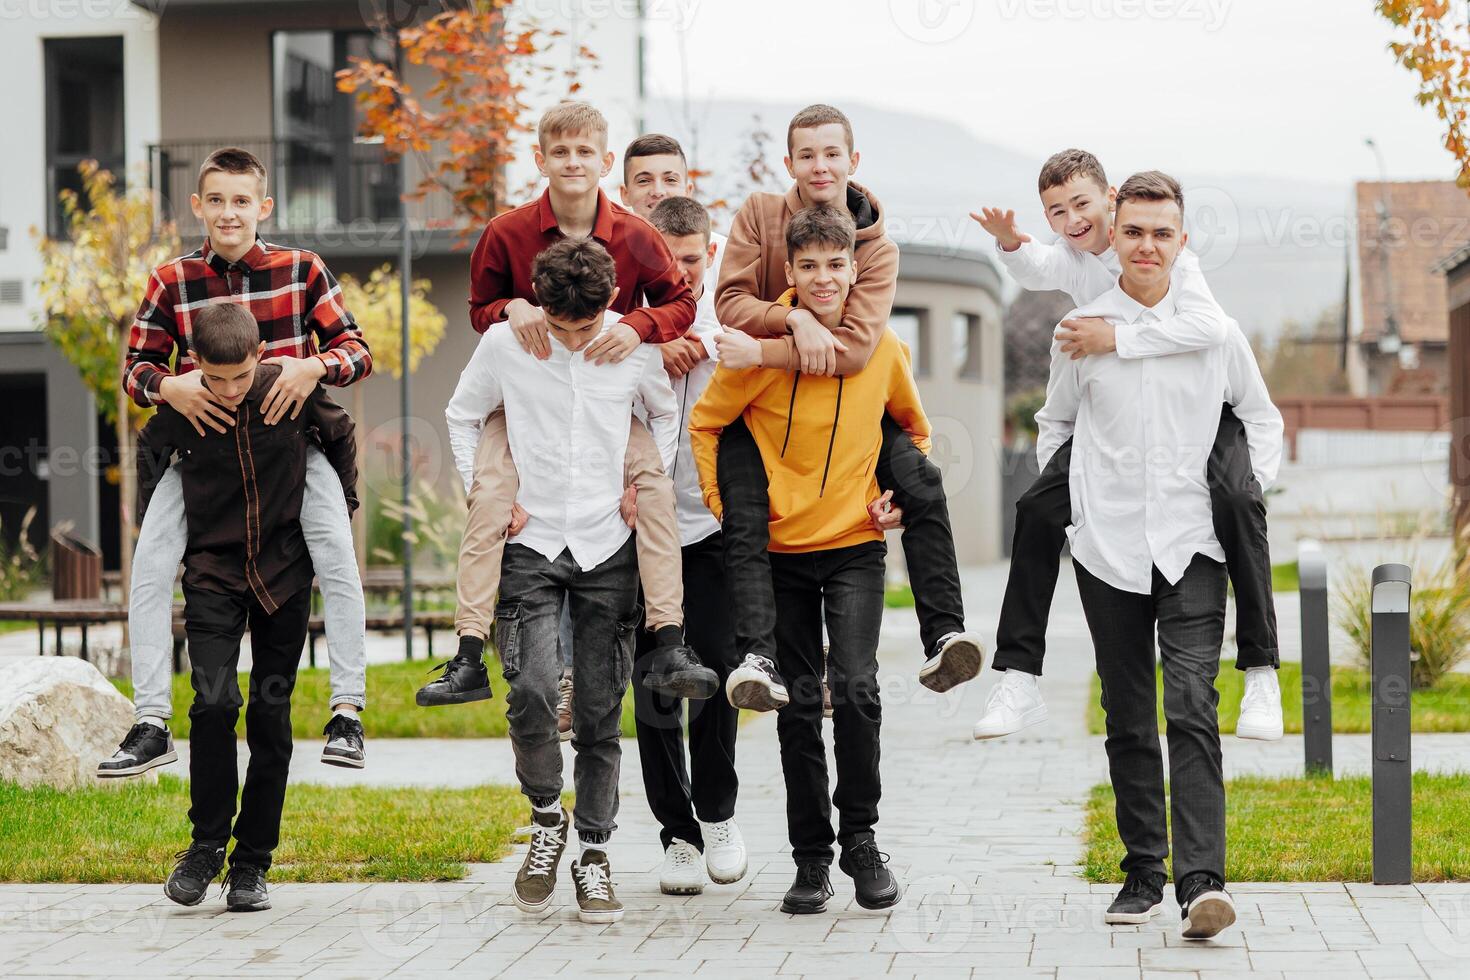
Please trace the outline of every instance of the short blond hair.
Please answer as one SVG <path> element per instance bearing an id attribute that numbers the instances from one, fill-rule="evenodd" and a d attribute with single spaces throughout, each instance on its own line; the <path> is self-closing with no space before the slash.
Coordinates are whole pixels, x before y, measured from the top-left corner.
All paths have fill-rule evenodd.
<path id="1" fill-rule="evenodd" d="M 549 140 L 563 135 L 584 133 L 601 137 L 605 145 L 608 135 L 608 123 L 603 114 L 589 103 L 578 101 L 564 101 L 544 113 L 538 125 L 538 143 L 544 150 Z"/>
<path id="2" fill-rule="evenodd" d="M 832 106 L 824 104 L 813 104 L 802 109 L 793 117 L 788 126 L 787 142 L 788 154 L 791 153 L 794 133 L 796 129 L 815 128 L 830 124 L 840 125 L 843 130 L 849 154 L 853 153 L 854 145 L 853 131 L 849 118 L 840 110 Z"/>

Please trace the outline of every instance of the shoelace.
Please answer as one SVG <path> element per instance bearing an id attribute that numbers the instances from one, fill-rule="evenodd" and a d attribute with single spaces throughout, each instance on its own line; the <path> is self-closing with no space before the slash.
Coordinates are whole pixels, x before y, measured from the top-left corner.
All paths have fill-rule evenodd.
<path id="1" fill-rule="evenodd" d="M 728 846 L 733 843 L 733 833 L 731 821 L 722 821 L 704 826 L 703 833 L 707 847 L 719 847 Z"/>
<path id="2" fill-rule="evenodd" d="M 360 737 L 362 727 L 360 721 L 341 715 L 333 715 L 325 725 L 323 732 L 331 741 L 348 740 L 355 736 Z"/>
<path id="3" fill-rule="evenodd" d="M 1143 892 L 1149 883 L 1145 875 L 1138 872 L 1130 872 L 1126 878 L 1124 884 L 1120 890 L 1119 898 Z"/>
<path id="4" fill-rule="evenodd" d="M 590 900 L 610 900 L 610 878 L 604 865 L 597 863 L 576 865 L 576 872 L 583 891 Z"/>
<path id="5" fill-rule="evenodd" d="M 562 678 L 559 682 L 559 693 L 558 712 L 560 713 L 568 711 L 573 695 L 573 685 L 570 678 Z"/>
<path id="6" fill-rule="evenodd" d="M 251 865 L 241 864 L 232 866 L 228 869 L 222 884 L 222 891 L 235 888 L 239 888 L 243 890 L 259 890 L 263 880 L 263 871 Z"/>
<path id="7" fill-rule="evenodd" d="M 177 872 L 212 879 L 218 872 L 216 861 L 217 850 L 204 845 L 194 845 L 175 854 Z"/>
<path id="8" fill-rule="evenodd" d="M 134 725 L 128 732 L 113 758 L 118 758 L 126 756 L 136 758 L 141 745 L 149 736 L 147 730 L 150 726 L 140 723 Z"/>
<path id="9" fill-rule="evenodd" d="M 1270 687 L 1269 682 L 1263 678 L 1259 679 L 1251 676 L 1246 685 L 1246 689 L 1241 700 L 1241 709 L 1243 710 L 1258 703 L 1268 701 L 1270 697 Z"/>
<path id="10" fill-rule="evenodd" d="M 757 654 L 749 654 L 746 659 L 745 665 L 761 671 L 772 678 L 776 675 L 776 668 L 774 662 L 768 658 Z"/>
<path id="11" fill-rule="evenodd" d="M 1019 713 L 1023 697 L 1023 687 L 1018 683 L 1008 683 L 1005 678 L 992 691 L 989 707 L 993 709 L 1003 706 Z"/>
<path id="12" fill-rule="evenodd" d="M 682 870 L 694 865 L 697 852 L 691 845 L 681 843 L 672 845 L 667 852 L 669 858 L 674 866 L 674 870 Z"/>
<path id="13" fill-rule="evenodd" d="M 545 876 L 549 875 L 563 841 L 561 825 L 549 827 L 538 824 L 533 824 L 527 827 L 519 828 L 517 834 L 530 834 L 530 853 L 526 874 L 536 876 Z"/>
<path id="14" fill-rule="evenodd" d="M 849 853 L 852 862 L 860 869 L 873 871 L 885 866 L 889 859 L 889 855 L 879 851 L 875 843 L 868 841 L 853 847 Z"/>
<path id="15" fill-rule="evenodd" d="M 820 888 L 829 896 L 834 894 L 829 875 L 825 868 L 816 864 L 799 865 L 796 884 L 813 887 Z"/>

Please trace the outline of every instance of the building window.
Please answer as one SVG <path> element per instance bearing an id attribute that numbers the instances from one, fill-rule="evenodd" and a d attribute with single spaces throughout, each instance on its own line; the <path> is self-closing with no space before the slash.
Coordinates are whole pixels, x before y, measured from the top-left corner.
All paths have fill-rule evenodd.
<path id="1" fill-rule="evenodd" d="M 982 322 L 979 314 L 956 312 L 952 318 L 953 360 L 957 377 L 969 380 L 982 380 Z"/>
<path id="2" fill-rule="evenodd" d="M 65 235 L 65 222 L 58 195 L 63 190 L 81 191 L 78 165 L 89 158 L 118 176 L 120 185 L 125 179 L 125 140 L 123 90 L 123 42 L 121 37 L 54 38 L 44 40 L 46 132 L 46 163 L 48 206 L 48 235 L 54 239 Z"/>
<path id="3" fill-rule="evenodd" d="M 927 376 L 930 371 L 929 312 L 926 308 L 895 307 L 890 316 L 889 325 L 903 342 L 909 346 L 915 376 Z"/>

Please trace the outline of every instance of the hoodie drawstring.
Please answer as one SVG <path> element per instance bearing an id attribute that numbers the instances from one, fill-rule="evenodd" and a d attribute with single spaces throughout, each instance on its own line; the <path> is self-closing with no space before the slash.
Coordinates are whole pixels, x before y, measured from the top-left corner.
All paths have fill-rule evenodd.
<path id="1" fill-rule="evenodd" d="M 800 371 L 794 371 L 792 389 L 788 407 L 787 424 L 780 455 L 782 459 L 789 443 L 794 415 L 794 406 L 799 382 L 801 375 Z"/>
<path id="2" fill-rule="evenodd" d="M 832 456 L 840 413 L 844 381 L 843 376 L 839 375 L 838 379 L 839 383 L 832 427 L 819 494 L 819 498 L 823 495 Z"/>

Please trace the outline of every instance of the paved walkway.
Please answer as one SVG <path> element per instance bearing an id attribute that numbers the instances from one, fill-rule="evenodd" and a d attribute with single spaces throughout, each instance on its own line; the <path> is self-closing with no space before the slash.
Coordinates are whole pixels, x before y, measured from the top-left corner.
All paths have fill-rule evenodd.
<path id="1" fill-rule="evenodd" d="M 1115 888 L 1089 885 L 1076 876 L 1082 797 L 1107 774 L 1101 741 L 1083 730 L 1092 656 L 1070 575 L 1063 574 L 1044 686 L 1054 719 L 1035 735 L 982 744 L 968 738 L 989 681 L 937 698 L 914 683 L 918 641 L 910 613 L 889 614 L 883 630 L 884 736 L 881 842 L 908 888 L 904 903 L 885 914 L 855 907 L 849 881 L 835 874 L 836 897 L 825 916 L 791 917 L 776 910 L 790 877 L 773 718 L 757 718 L 740 732 L 741 823 L 751 854 L 748 878 L 689 899 L 660 896 L 654 872 L 661 857 L 638 777 L 636 752 L 624 753 L 623 804 L 612 856 L 618 890 L 630 910 L 621 924 L 601 927 L 577 923 L 569 881 L 558 889 L 566 904 L 538 918 L 516 912 L 506 896 L 522 850 L 453 884 L 281 885 L 273 889 L 274 910 L 251 916 L 228 916 L 214 897 L 197 909 L 180 909 L 161 897 L 158 885 L 108 886 L 0 885 L 0 975 L 284 976 L 288 977 L 471 976 L 746 976 L 1137 977 L 1162 971 L 1198 976 L 1464 977 L 1470 974 L 1470 884 L 1386 888 L 1329 884 L 1233 884 L 1241 924 L 1215 943 L 1186 945 L 1176 936 L 1177 908 L 1144 927 L 1105 927 L 1100 917 Z M 510 780 L 509 753 L 503 742 L 397 743 L 370 741 L 371 767 L 361 775 L 326 769 L 303 752 L 295 774 L 318 781 L 471 783 Z M 1302 757 L 1299 738 L 1268 746 L 1225 739 L 1230 771 L 1294 771 Z M 973 621 L 994 627 L 1004 568 L 971 572 L 965 583 Z M 1348 767 L 1361 753 L 1340 738 L 1337 756 Z"/>

